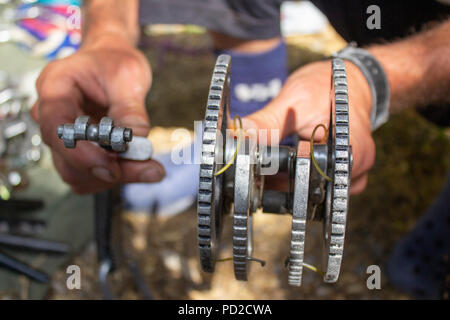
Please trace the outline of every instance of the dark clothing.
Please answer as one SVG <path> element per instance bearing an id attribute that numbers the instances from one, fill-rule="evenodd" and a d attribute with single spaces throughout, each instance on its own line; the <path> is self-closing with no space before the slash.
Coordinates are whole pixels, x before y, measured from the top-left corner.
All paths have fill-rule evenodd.
<path id="1" fill-rule="evenodd" d="M 234 37 L 246 39 L 267 39 L 276 37 L 280 35 L 280 7 L 282 0 L 140 0 L 140 22 L 143 24 L 192 24 L 201 26 L 211 30 L 223 33 Z"/>
<path id="2" fill-rule="evenodd" d="M 434 0 L 418 0 L 414 1 L 394 0 L 311 0 L 326 16 L 339 34 L 348 42 L 355 41 L 360 46 L 364 46 L 375 42 L 386 41 L 402 38 L 409 35 L 415 31 L 421 30 L 424 24 L 434 21 L 438 21 L 450 17 L 450 5 L 446 5 Z M 365 12 L 370 5 L 379 5 L 381 14 L 381 29 L 375 29 L 371 30 L 366 27 L 366 20 L 371 15 Z"/>
<path id="3" fill-rule="evenodd" d="M 141 0 L 140 15 L 141 24 L 194 24 L 238 38 L 249 39 L 269 39 L 280 35 L 280 7 L 283 0 Z M 360 45 L 365 45 L 383 40 L 390 40 L 406 36 L 414 31 L 420 30 L 422 26 L 428 22 L 441 20 L 450 17 L 450 5 L 446 5 L 435 0 L 416 0 L 412 1 L 398 0 L 311 0 L 326 16 L 337 31 L 346 41 L 355 41 Z M 381 29 L 370 30 L 366 26 L 366 22 L 370 14 L 366 13 L 367 7 L 374 4 L 380 6 L 381 16 Z"/>

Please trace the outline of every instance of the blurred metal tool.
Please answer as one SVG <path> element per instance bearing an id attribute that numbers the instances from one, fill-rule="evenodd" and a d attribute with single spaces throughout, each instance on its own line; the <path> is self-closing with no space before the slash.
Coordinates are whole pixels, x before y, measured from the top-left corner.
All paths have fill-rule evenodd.
<path id="1" fill-rule="evenodd" d="M 58 137 L 62 140 L 66 148 L 75 148 L 78 141 L 89 141 L 97 143 L 104 149 L 113 151 L 118 153 L 119 157 L 130 160 L 144 161 L 151 158 L 153 151 L 152 143 L 146 137 L 141 137 L 133 136 L 132 129 L 128 128 L 115 126 L 113 118 L 103 117 L 98 124 L 91 124 L 88 116 L 79 116 L 73 124 L 63 124 L 58 127 L 57 132 Z M 95 233 L 99 266 L 98 275 L 100 284 L 105 299 L 110 300 L 114 299 L 108 280 L 108 275 L 114 271 L 116 267 L 116 258 L 113 251 L 112 244 L 113 232 L 112 227 L 120 206 L 120 195 L 119 188 L 116 188 L 95 194 Z M 129 267 L 139 289 L 146 299 L 151 299 L 152 295 L 146 286 L 139 270 L 136 264 L 132 262 Z"/>
<path id="2" fill-rule="evenodd" d="M 137 263 L 133 261 L 130 261 L 128 265 L 131 274 L 138 289 L 141 293 L 145 301 L 146 300 L 154 300 L 154 298 L 149 288 L 146 284 L 144 277 Z"/>
<path id="3" fill-rule="evenodd" d="M 98 276 L 101 288 L 105 299 L 112 300 L 113 296 L 108 283 L 108 275 L 115 270 L 116 266 L 112 245 L 112 225 L 114 217 L 117 213 L 118 197 L 114 195 L 116 190 L 111 189 L 107 191 L 95 194 L 95 233 L 97 248 L 97 256 L 99 264 Z"/>
<path id="4" fill-rule="evenodd" d="M 35 280 L 42 283 L 48 283 L 50 279 L 48 275 L 40 271 L 35 269 L 28 265 L 19 261 L 18 260 L 0 252 L 0 267 L 3 267 L 15 272 L 22 274 L 26 276 L 31 279 Z"/>
<path id="5" fill-rule="evenodd" d="M 0 234 L 0 246 L 6 248 L 11 248 L 17 250 L 21 250 L 55 254 L 63 254 L 68 253 L 70 249 L 69 245 L 64 243 L 28 237 L 17 236 L 8 234 Z M 48 283 L 50 279 L 48 275 L 10 256 L 0 252 L 0 267 L 3 267 L 15 272 L 22 274 L 32 279 L 42 283 Z"/>
<path id="6" fill-rule="evenodd" d="M 42 141 L 39 129 L 32 119 L 28 112 L 19 112 L 18 114 L 1 119 L 0 120 L 0 154 L 9 169 L 19 169 L 33 165 L 40 161 L 42 153 Z"/>
<path id="7" fill-rule="evenodd" d="M 11 247 L 17 249 L 35 251 L 46 253 L 63 254 L 67 254 L 70 250 L 70 246 L 65 243 L 34 238 L 28 237 L 19 236 L 8 234 L 0 234 L 0 246 L 7 247 Z"/>
<path id="8" fill-rule="evenodd" d="M 46 222 L 41 219 L 28 218 L 22 217 L 4 217 L 0 216 L 0 234 L 3 233 L 3 234 L 7 233 L 10 234 L 27 236 L 34 235 L 39 235 L 45 230 L 46 226 Z"/>
<path id="9" fill-rule="evenodd" d="M 95 230 L 97 249 L 97 253 L 99 265 L 98 274 L 99 281 L 103 294 L 105 300 L 113 300 L 114 296 L 107 278 L 117 267 L 117 257 L 114 250 L 113 225 L 117 218 L 120 210 L 120 196 L 119 189 L 112 189 L 107 191 L 95 194 Z M 137 288 L 145 300 L 152 300 L 153 296 L 146 283 L 138 264 L 129 257 L 126 258 L 129 271 L 135 283 Z"/>
<path id="10" fill-rule="evenodd" d="M 4 200 L 0 199 L 0 210 L 6 210 L 4 211 L 12 210 L 23 211 L 27 211 L 38 210 L 44 207 L 44 203 L 42 200 L 28 199 L 16 199 Z"/>

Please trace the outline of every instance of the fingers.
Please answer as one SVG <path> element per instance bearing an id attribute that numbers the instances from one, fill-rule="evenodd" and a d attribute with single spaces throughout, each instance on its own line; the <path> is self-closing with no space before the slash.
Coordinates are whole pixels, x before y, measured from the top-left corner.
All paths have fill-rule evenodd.
<path id="1" fill-rule="evenodd" d="M 38 124 L 39 124 L 39 98 L 34 104 L 30 111 L 30 114 L 33 120 Z"/>
<path id="2" fill-rule="evenodd" d="M 350 191 L 351 196 L 352 195 L 355 195 L 360 193 L 366 188 L 368 179 L 368 174 L 363 174 L 363 175 L 357 178 L 353 179 L 352 180 Z"/>
<path id="3" fill-rule="evenodd" d="M 279 174 L 265 176 L 264 181 L 264 188 L 268 189 L 269 190 L 273 190 L 287 192 L 288 190 L 288 184 L 287 182 L 289 178 L 287 174 L 288 173 L 277 173 Z"/>
<path id="4" fill-rule="evenodd" d="M 165 171 L 163 166 L 158 162 L 154 160 L 142 161 L 136 161 L 120 159 L 119 164 L 122 174 L 121 183 L 125 183 L 140 182 L 147 183 L 158 182 L 162 180 L 165 176 Z"/>
<path id="5" fill-rule="evenodd" d="M 262 109 L 242 119 L 244 129 L 249 130 L 266 129 L 270 140 L 274 134 L 278 137 L 280 141 L 284 138 L 294 133 L 299 134 L 304 140 L 309 140 L 314 127 L 320 123 L 328 127 L 330 113 L 329 109 L 330 103 L 329 97 L 330 83 L 330 62 L 320 62 L 312 64 L 300 69 L 289 77 L 279 94 L 267 105 Z M 324 134 L 320 129 L 315 137 L 316 141 L 320 141 Z"/>
<path id="6" fill-rule="evenodd" d="M 375 144 L 370 132 L 366 129 L 362 131 L 355 129 L 357 131 L 352 135 L 350 137 L 350 144 L 352 145 L 353 157 L 354 161 L 352 169 L 352 179 L 350 193 L 352 195 L 361 193 L 365 188 L 367 184 L 368 178 L 368 172 L 373 166 L 375 161 L 375 157 L 376 151 Z"/>
<path id="7" fill-rule="evenodd" d="M 135 161 L 122 159 L 115 153 L 107 151 L 95 144 L 85 141 L 78 141 L 76 149 L 66 149 L 61 141 L 53 150 L 56 167 L 63 179 L 72 186 L 73 191 L 79 193 L 85 193 L 98 192 L 109 188 L 116 184 L 124 183 L 141 182 L 151 183 L 161 181 L 165 175 L 165 171 L 162 165 L 156 161 L 152 160 L 144 161 Z"/>
<path id="8" fill-rule="evenodd" d="M 375 160 L 375 156 L 376 152 L 375 143 L 368 129 L 364 128 L 360 130 L 356 127 L 354 127 L 350 136 L 350 145 L 352 146 L 353 158 L 354 160 L 352 168 L 352 177 L 358 177 L 366 173 L 373 167 Z"/>
<path id="9" fill-rule="evenodd" d="M 361 133 L 359 134 L 355 134 L 350 137 L 350 142 L 352 146 L 354 163 L 352 169 L 352 178 L 350 194 L 358 194 L 362 192 L 365 188 L 367 184 L 368 178 L 368 172 L 373 166 L 375 161 L 375 157 L 376 151 L 375 144 L 370 133 Z"/>
<path id="10" fill-rule="evenodd" d="M 57 152 L 53 152 L 52 155 L 54 164 L 60 175 L 63 181 L 71 186 L 73 192 L 80 194 L 86 194 L 103 191 L 111 188 L 117 184 L 136 182 L 145 182 L 149 183 L 161 181 L 165 175 L 165 171 L 161 164 L 153 160 L 142 162 L 119 159 L 118 164 L 120 172 L 120 179 L 108 179 L 109 173 L 105 172 L 104 168 L 98 167 L 88 172 L 73 167 L 70 163 L 66 161 L 64 157 Z"/>
<path id="11" fill-rule="evenodd" d="M 109 104 L 108 115 L 116 120 L 117 125 L 131 127 L 135 135 L 142 136 L 147 136 L 150 128 L 150 123 L 145 106 L 145 102 L 146 96 L 151 84 L 151 73 L 149 65 L 145 58 L 137 50 L 131 54 L 125 55 L 121 58 L 120 67 L 113 70 L 105 87 L 108 96 Z"/>
<path id="12" fill-rule="evenodd" d="M 274 113 L 272 108 L 268 106 L 242 119 L 242 123 L 245 134 L 249 136 L 253 136 L 255 138 L 259 141 L 261 137 L 260 134 L 261 130 L 264 130 L 267 135 L 267 140 L 270 145 L 270 142 L 279 143 L 287 134 L 291 129 L 286 118 L 281 117 L 281 112 Z"/>
<path id="13" fill-rule="evenodd" d="M 121 180 L 122 174 L 116 154 L 107 151 L 95 144 L 87 141 L 78 141 L 75 149 L 69 149 L 65 148 L 61 140 L 57 145 L 52 148 L 54 152 L 58 153 L 64 160 L 67 165 L 77 170 L 82 174 L 89 176 L 92 175 L 102 180 L 107 183 L 115 183 Z"/>
<path id="14" fill-rule="evenodd" d="M 292 82 L 297 82 L 291 77 L 283 87 L 279 95 L 263 108 L 252 114 L 242 119 L 243 128 L 247 134 L 248 133 L 256 132 L 258 137 L 258 130 L 267 130 L 268 141 L 274 141 L 278 139 L 277 143 L 290 134 L 296 131 L 299 124 L 298 120 L 300 112 L 299 102 L 304 98 L 304 95 L 298 93 L 294 94 L 290 91 L 293 86 Z"/>
<path id="15" fill-rule="evenodd" d="M 81 97 L 80 93 L 73 80 L 67 77 L 54 77 L 51 70 L 49 71 L 44 71 L 37 82 L 37 90 L 39 97 L 38 101 L 33 108 L 32 116 L 40 123 L 41 132 L 44 142 L 51 147 L 55 144 L 57 140 L 56 131 L 59 124 L 68 123 L 73 122 L 77 115 Z M 39 80 L 44 78 L 49 80 Z"/>
<path id="16" fill-rule="evenodd" d="M 128 101 L 122 104 L 116 104 L 115 107 L 110 109 L 108 115 L 112 117 L 115 121 L 115 125 L 125 127 L 131 128 L 133 131 L 133 135 L 147 137 L 149 133 L 150 129 L 150 121 L 147 115 L 145 107 L 144 102 L 140 101 Z"/>
<path id="17" fill-rule="evenodd" d="M 51 148 L 55 165 L 62 178 L 71 186 L 74 192 L 81 193 L 97 192 L 109 188 L 117 183 L 136 182 L 159 182 L 165 175 L 163 167 L 154 161 L 144 162 L 136 162 L 120 160 L 117 155 L 87 141 L 78 141 L 75 149 L 67 149 L 57 135 L 57 129 L 60 124 L 73 123 L 78 116 L 86 114 L 91 116 L 94 121 L 105 115 L 111 116 L 119 126 L 131 127 L 135 135 L 147 136 L 149 129 L 149 121 L 145 107 L 145 98 L 151 82 L 150 68 L 144 56 L 133 47 L 110 50 L 99 50 L 81 51 L 71 57 L 48 64 L 39 77 L 36 86 L 39 97 L 31 112 L 33 119 L 40 124 L 43 141 Z M 104 58 L 105 54 L 109 55 L 108 59 Z"/>
<path id="18" fill-rule="evenodd" d="M 39 96 L 39 100 L 38 104 L 39 112 L 38 118 L 40 123 L 42 137 L 45 143 L 64 160 L 65 166 L 74 168 L 83 174 L 93 173 L 100 177 L 108 183 L 112 183 L 120 179 L 120 169 L 116 160 L 112 158 L 107 152 L 87 142 L 83 141 L 77 143 L 77 149 L 68 149 L 64 147 L 63 142 L 56 136 L 57 129 L 60 124 L 69 123 L 73 122 L 77 116 L 80 109 L 80 92 L 75 83 L 73 78 L 60 74 L 58 69 L 51 69 L 44 73 L 37 84 Z M 35 118 L 37 112 L 34 110 Z M 58 81 L 54 78 L 57 77 Z"/>
<path id="19" fill-rule="evenodd" d="M 69 165 L 57 152 L 53 152 L 52 156 L 55 167 L 59 173 L 60 176 L 64 182 L 71 186 L 72 191 L 78 194 L 85 194 L 102 191 L 107 189 L 111 187 L 112 185 L 101 180 L 92 175 L 88 174 L 83 174 L 74 168 Z"/>

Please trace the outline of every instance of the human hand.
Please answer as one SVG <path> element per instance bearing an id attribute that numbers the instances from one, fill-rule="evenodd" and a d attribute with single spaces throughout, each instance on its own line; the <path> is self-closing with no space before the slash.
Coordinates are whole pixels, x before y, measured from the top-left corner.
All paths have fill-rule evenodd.
<path id="1" fill-rule="evenodd" d="M 117 125 L 133 128 L 133 135 L 147 136 L 150 126 L 145 107 L 145 98 L 152 79 L 150 66 L 144 56 L 127 40 L 117 36 L 106 35 L 85 46 L 78 52 L 67 58 L 49 63 L 44 69 L 36 83 L 38 99 L 32 110 L 33 117 L 40 125 L 43 141 L 50 147 L 55 166 L 64 181 L 69 184 L 74 192 L 79 194 L 98 192 L 109 188 L 118 183 L 141 182 L 158 182 L 165 176 L 163 167 L 155 161 L 134 161 L 121 159 L 115 154 L 86 141 L 79 141 L 76 149 L 66 149 L 56 135 L 58 124 L 73 123 L 79 115 L 89 115 L 92 119 L 97 120 L 104 116 L 111 116 Z"/>
<path id="2" fill-rule="evenodd" d="M 271 101 L 266 107 L 244 118 L 243 123 L 244 129 L 268 129 L 269 136 L 271 129 L 279 130 L 281 139 L 297 132 L 302 140 L 310 140 L 314 128 L 319 124 L 323 124 L 328 128 L 330 112 L 331 61 L 320 61 L 305 66 L 296 71 L 289 77 L 278 96 Z M 346 61 L 348 85 L 350 128 L 350 146 L 352 144 L 353 158 L 351 194 L 361 193 L 367 183 L 367 171 L 373 166 L 375 155 L 375 146 L 371 133 L 370 113 L 371 107 L 371 93 L 366 80 L 357 67 Z M 324 130 L 318 130 L 314 138 L 317 143 L 324 138 Z"/>

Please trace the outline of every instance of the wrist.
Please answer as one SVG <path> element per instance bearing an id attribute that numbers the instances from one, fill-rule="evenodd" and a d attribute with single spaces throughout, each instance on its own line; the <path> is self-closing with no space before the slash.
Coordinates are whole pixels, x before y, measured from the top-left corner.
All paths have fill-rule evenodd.
<path id="1" fill-rule="evenodd" d="M 336 53 L 333 56 L 350 61 L 352 63 L 363 73 L 366 82 L 362 82 L 368 84 L 371 94 L 371 106 L 370 119 L 372 132 L 375 130 L 385 123 L 386 123 L 389 117 L 390 87 L 386 72 L 378 60 L 370 53 L 366 50 L 361 48 L 357 48 L 355 43 L 351 43 L 350 45 Z"/>
<path id="2" fill-rule="evenodd" d="M 135 47 L 135 44 L 126 34 L 112 30 L 106 30 L 106 29 L 101 32 L 97 32 L 90 34 L 83 40 L 82 44 L 81 49 L 106 49 L 123 48 L 127 46 Z"/>
<path id="3" fill-rule="evenodd" d="M 348 85 L 349 105 L 351 108 L 351 110 L 359 110 L 357 111 L 370 119 L 372 108 L 372 99 L 370 87 L 367 80 L 361 70 L 353 63 L 345 59 L 346 70 L 347 70 Z"/>
<path id="4" fill-rule="evenodd" d="M 82 28 L 83 34 L 83 45 L 89 46 L 101 39 L 106 35 L 111 38 L 117 37 L 123 44 L 123 40 L 134 46 L 137 44 L 140 33 L 138 18 L 138 0 L 89 0 L 83 8 L 83 19 L 84 23 Z"/>

